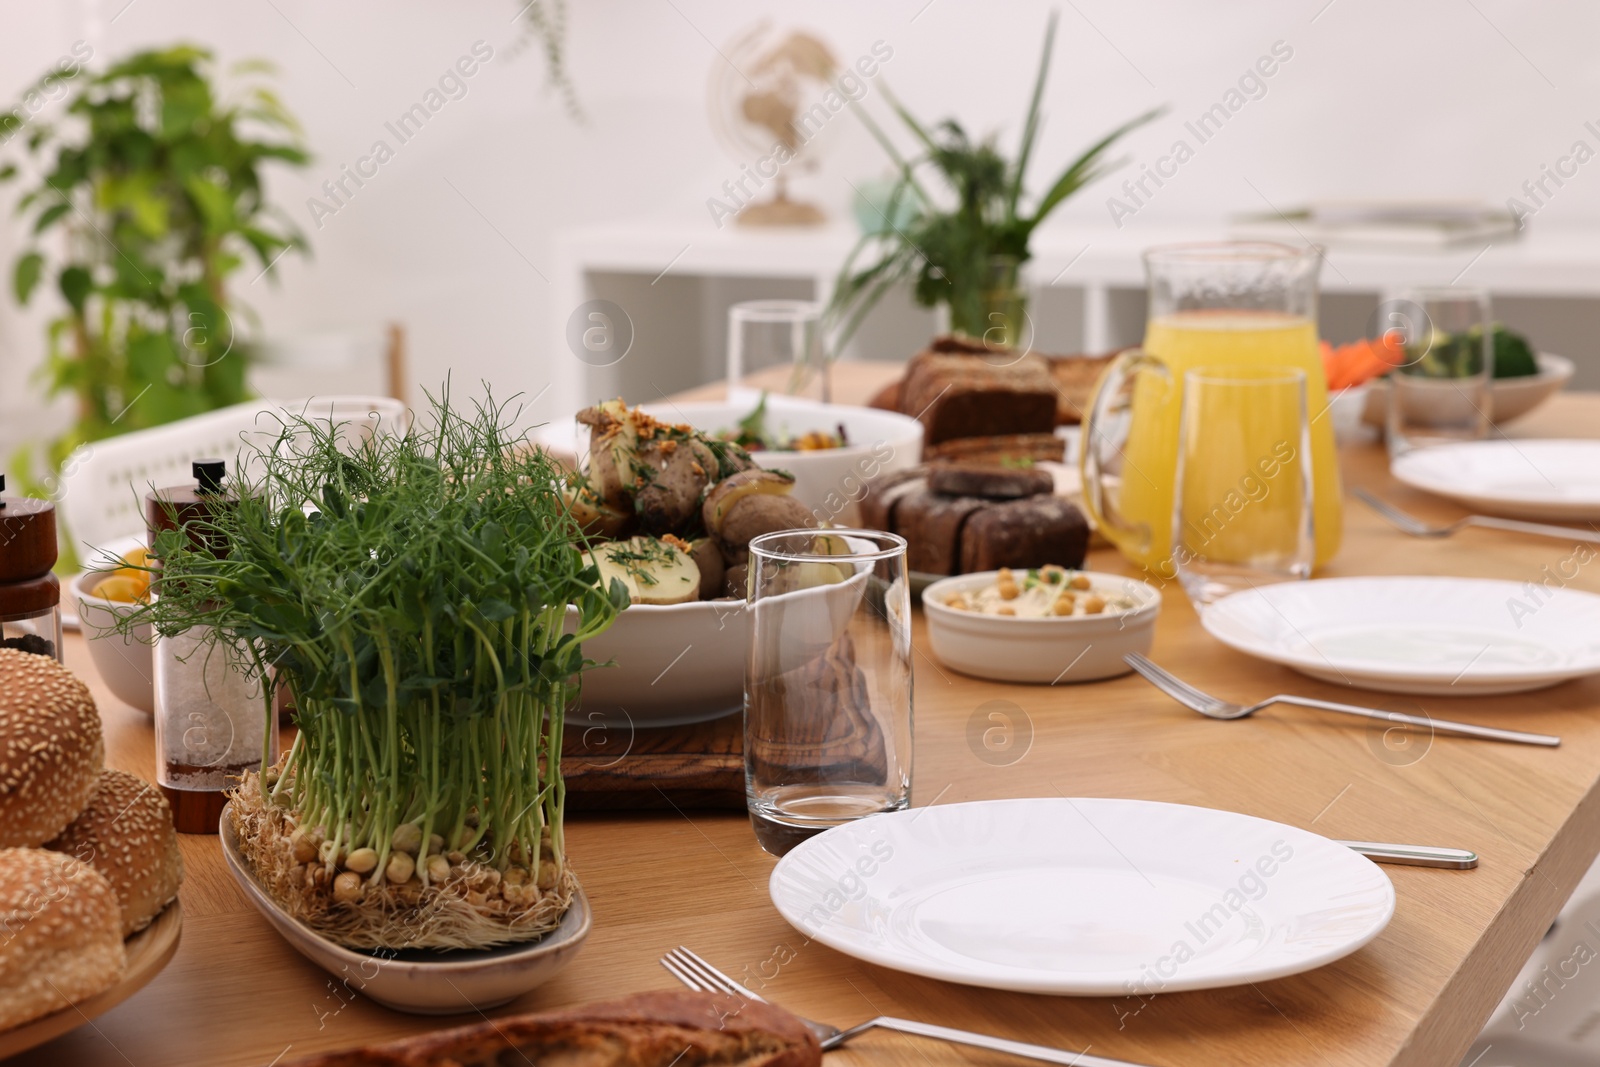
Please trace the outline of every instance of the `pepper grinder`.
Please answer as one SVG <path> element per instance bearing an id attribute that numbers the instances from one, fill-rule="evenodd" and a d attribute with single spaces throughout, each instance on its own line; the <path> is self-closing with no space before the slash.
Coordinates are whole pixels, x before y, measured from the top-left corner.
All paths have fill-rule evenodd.
<path id="1" fill-rule="evenodd" d="M 236 787 L 244 773 L 259 766 L 264 753 L 269 763 L 277 758 L 277 731 L 268 724 L 270 712 L 264 703 L 260 680 L 248 674 L 248 662 L 231 643 L 220 638 L 212 626 L 197 625 L 177 634 L 157 637 L 154 648 L 155 730 L 158 785 L 172 807 L 175 827 L 180 833 L 216 833 L 228 791 Z M 157 490 L 145 496 L 149 544 L 156 546 L 159 532 L 182 531 L 195 549 L 223 557 L 229 549 L 213 523 L 238 501 L 224 486 L 226 467 L 222 460 L 199 460 L 191 466 L 196 483 Z"/>
<path id="2" fill-rule="evenodd" d="M 0 648 L 15 649 L 63 660 L 59 581 L 52 572 L 58 556 L 54 502 L 29 498 L 4 496 L 5 476 L 0 473 Z"/>

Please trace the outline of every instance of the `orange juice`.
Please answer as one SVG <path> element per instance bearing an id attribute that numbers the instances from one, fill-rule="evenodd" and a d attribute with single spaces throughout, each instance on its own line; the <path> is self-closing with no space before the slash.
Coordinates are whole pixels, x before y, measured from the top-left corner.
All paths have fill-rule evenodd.
<path id="1" fill-rule="evenodd" d="M 1144 350 L 1167 366 L 1170 377 L 1150 369 L 1140 370 L 1134 387 L 1129 438 L 1124 448 L 1117 512 L 1122 523 L 1141 527 L 1149 533 L 1144 545 L 1106 529 L 1124 554 L 1162 579 L 1175 577 L 1171 539 L 1183 373 L 1207 367 L 1296 368 L 1306 372 L 1314 489 L 1315 560 L 1320 565 L 1336 553 L 1342 536 L 1341 487 L 1324 375 L 1319 356 L 1314 322 L 1309 318 L 1283 312 L 1224 309 L 1180 310 L 1153 318 L 1147 326 Z M 1214 458 L 1222 466 L 1231 461 L 1219 455 Z M 1241 410 L 1240 422 L 1251 416 Z"/>

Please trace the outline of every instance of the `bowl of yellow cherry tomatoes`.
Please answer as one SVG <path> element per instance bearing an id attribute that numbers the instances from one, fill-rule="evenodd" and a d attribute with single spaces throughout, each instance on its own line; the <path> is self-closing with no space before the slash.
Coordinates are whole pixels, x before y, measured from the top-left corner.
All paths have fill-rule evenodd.
<path id="1" fill-rule="evenodd" d="M 151 636 L 148 624 L 137 626 L 132 634 L 120 634 L 116 628 L 118 619 L 149 599 L 150 580 L 147 549 L 141 545 L 107 558 L 76 578 L 71 587 L 78 604 L 80 622 L 91 657 L 102 679 L 116 697 L 140 711 L 154 713 L 154 694 Z"/>

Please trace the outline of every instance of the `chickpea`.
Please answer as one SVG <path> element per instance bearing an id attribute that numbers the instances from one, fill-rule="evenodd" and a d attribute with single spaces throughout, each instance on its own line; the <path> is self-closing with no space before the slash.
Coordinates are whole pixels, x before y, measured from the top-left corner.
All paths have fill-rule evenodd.
<path id="1" fill-rule="evenodd" d="M 997 589 L 1001 598 L 1005 600 L 1010 600 L 1015 599 L 1020 595 L 1020 590 L 1017 584 L 1013 581 L 1002 580 L 997 583 Z"/>
<path id="2" fill-rule="evenodd" d="M 296 863 L 308 863 L 317 858 L 318 854 L 318 847 L 311 839 L 310 835 L 303 829 L 296 829 L 290 837 L 290 846 Z"/>
<path id="3" fill-rule="evenodd" d="M 317 858 L 324 864 L 337 864 L 342 857 L 336 843 L 330 840 L 321 843 L 317 851 Z"/>
<path id="4" fill-rule="evenodd" d="M 1054 564 L 1043 567 L 1039 572 L 1042 580 L 1050 584 L 1058 584 L 1062 582 L 1066 575 L 1064 568 Z"/>
<path id="5" fill-rule="evenodd" d="M 1000 605 L 996 610 L 996 614 L 1000 616 L 1015 616 L 1016 612 L 1014 607 L 1010 605 Z"/>
<path id="6" fill-rule="evenodd" d="M 441 855 L 435 854 L 429 856 L 426 862 L 426 869 L 429 881 L 435 883 L 441 883 L 447 880 L 451 870 L 449 862 Z"/>
<path id="7" fill-rule="evenodd" d="M 374 848 L 364 847 L 351 851 L 347 857 L 344 864 L 347 870 L 361 874 L 366 874 L 375 869 L 378 861 L 378 854 Z"/>
<path id="8" fill-rule="evenodd" d="M 1000 567 L 997 572 L 996 581 L 1001 583 L 1014 581 L 1014 576 L 1012 570 L 1008 567 Z"/>
<path id="9" fill-rule="evenodd" d="M 1068 596 L 1063 596 L 1056 599 L 1052 606 L 1052 614 L 1059 616 L 1071 616 L 1074 612 L 1074 601 Z"/>
<path id="10" fill-rule="evenodd" d="M 1084 610 L 1085 614 L 1098 614 L 1104 611 L 1106 604 L 1105 600 L 1100 596 L 1096 594 L 1091 594 L 1084 599 Z"/>
<path id="11" fill-rule="evenodd" d="M 418 853 L 422 843 L 420 827 L 413 823 L 404 823 L 395 828 L 392 838 L 392 847 L 396 850 L 414 855 Z"/>
<path id="12" fill-rule="evenodd" d="M 545 863 L 540 866 L 536 883 L 539 890 L 550 890 L 554 888 L 557 882 L 558 871 L 553 863 Z"/>
<path id="13" fill-rule="evenodd" d="M 528 877 L 528 873 L 526 869 L 518 867 L 510 867 L 504 872 L 503 879 L 505 885 L 514 887 L 519 886 L 526 882 Z"/>
<path id="14" fill-rule="evenodd" d="M 1073 589 L 1083 591 L 1091 588 L 1091 584 L 1089 578 L 1081 573 L 1077 573 L 1071 578 L 1068 584 Z"/>
<path id="15" fill-rule="evenodd" d="M 415 872 L 415 860 L 409 853 L 397 851 L 392 853 L 385 871 L 385 876 L 389 882 L 398 885 L 407 882 Z"/>
<path id="16" fill-rule="evenodd" d="M 435 833 L 429 835 L 427 855 L 441 854 L 444 850 L 444 838 L 439 834 Z"/>
<path id="17" fill-rule="evenodd" d="M 363 890 L 362 880 L 359 874 L 349 871 L 338 874 L 334 881 L 333 894 L 336 901 L 347 903 L 357 902 L 361 898 Z"/>

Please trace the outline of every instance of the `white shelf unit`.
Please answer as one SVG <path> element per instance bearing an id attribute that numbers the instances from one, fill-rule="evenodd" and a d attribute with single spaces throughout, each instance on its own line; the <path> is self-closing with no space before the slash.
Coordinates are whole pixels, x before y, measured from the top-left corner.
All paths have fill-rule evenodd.
<path id="1" fill-rule="evenodd" d="M 780 297 L 828 300 L 839 268 L 858 236 L 854 227 L 838 222 L 808 230 L 763 230 L 642 218 L 567 230 L 557 234 L 553 249 L 555 297 L 548 334 L 559 359 L 574 372 L 558 378 L 568 406 L 615 394 L 637 403 L 722 376 L 727 307 L 738 300 Z M 1579 365 L 1576 387 L 1600 388 L 1600 228 L 1533 228 L 1518 241 L 1429 252 L 1332 247 L 1321 272 L 1323 335 L 1341 341 L 1369 334 L 1378 300 L 1386 291 L 1409 285 L 1463 284 L 1488 288 L 1496 301 L 1497 317 L 1530 334 L 1538 347 L 1574 357 Z M 1227 226 L 1076 228 L 1062 224 L 1036 234 L 1033 258 L 1025 268 L 1039 351 L 1103 351 L 1138 341 L 1144 318 L 1142 251 L 1156 245 L 1224 239 Z M 588 366 L 570 353 L 566 326 L 575 309 L 593 299 L 608 299 L 627 311 L 635 332 L 629 357 L 609 367 Z M 911 304 L 909 295 L 885 301 L 840 358 L 904 360 L 933 332 L 934 315 Z"/>

